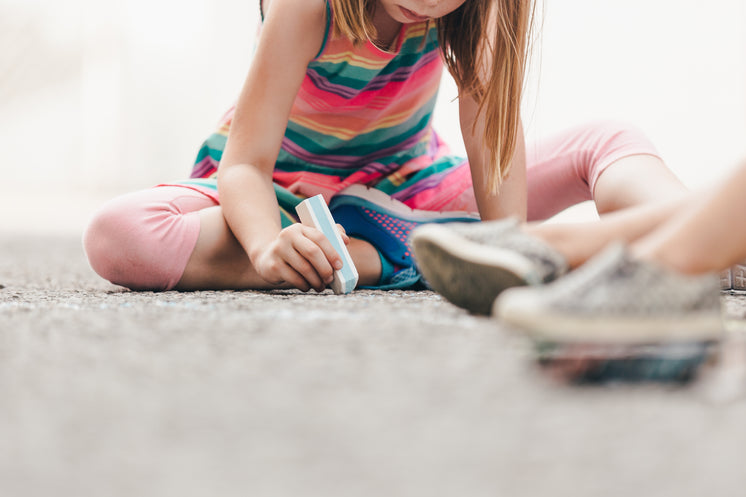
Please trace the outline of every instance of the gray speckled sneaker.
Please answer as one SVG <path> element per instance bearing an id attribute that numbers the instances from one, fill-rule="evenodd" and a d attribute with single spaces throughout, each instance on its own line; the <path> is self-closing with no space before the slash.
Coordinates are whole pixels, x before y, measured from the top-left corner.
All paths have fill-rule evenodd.
<path id="1" fill-rule="evenodd" d="M 736 293 L 741 293 L 746 292 L 746 264 L 743 263 L 732 266 L 729 270 L 731 275 L 731 289 Z"/>
<path id="2" fill-rule="evenodd" d="M 546 286 L 532 289 L 514 289 L 504 293 L 495 301 L 494 314 L 507 323 L 523 329 L 535 338 L 555 342 L 612 343 L 619 344 L 702 342 L 718 340 L 722 332 L 719 279 L 717 275 L 691 276 L 678 274 L 648 262 L 632 259 L 623 244 L 614 244 L 577 270 Z"/>
<path id="3" fill-rule="evenodd" d="M 733 289 L 732 282 L 732 271 L 730 267 L 720 273 L 721 291 L 725 292 L 729 292 Z"/>
<path id="4" fill-rule="evenodd" d="M 564 257 L 543 241 L 521 231 L 517 218 L 496 221 L 475 223 L 452 223 L 423 226 L 414 231 L 411 238 L 416 263 L 428 285 L 454 304 L 477 314 L 488 315 L 495 298 L 504 290 L 514 286 L 538 285 L 554 280 L 569 269 Z"/>

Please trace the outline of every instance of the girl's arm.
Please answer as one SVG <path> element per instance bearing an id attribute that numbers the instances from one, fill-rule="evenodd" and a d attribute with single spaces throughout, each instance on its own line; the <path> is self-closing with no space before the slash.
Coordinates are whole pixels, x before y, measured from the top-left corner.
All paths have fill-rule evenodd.
<path id="1" fill-rule="evenodd" d="M 223 156 L 218 171 L 218 186 L 223 214 L 232 232 L 247 253 L 255 269 L 262 278 L 273 284 L 289 283 L 303 291 L 312 287 L 320 291 L 332 278 L 332 266 L 341 265 L 341 260 L 329 242 L 320 231 L 297 224 L 283 230 L 273 185 L 272 176 L 293 103 L 304 79 L 308 63 L 314 58 L 322 45 L 325 31 L 325 5 L 323 0 L 272 0 L 270 8 L 265 0 L 265 19 L 257 49 L 238 101 Z"/>
<path id="2" fill-rule="evenodd" d="M 483 220 L 492 220 L 510 216 L 515 216 L 525 222 L 527 218 L 526 152 L 522 126 L 519 127 L 515 150 L 509 174 L 504 178 L 499 190 L 496 195 L 490 193 L 490 189 L 487 183 L 487 163 L 488 159 L 487 146 L 484 142 L 484 112 L 477 118 L 478 103 L 470 96 L 464 95 L 459 100 L 460 123 L 465 146 L 469 160 L 475 196 L 480 215 Z"/>
<path id="3" fill-rule="evenodd" d="M 526 155 L 524 135 L 519 112 L 520 103 L 532 22 L 533 0 L 505 0 L 500 2 L 490 2 L 486 16 L 480 12 L 483 30 L 480 41 L 472 40 L 474 53 L 464 53 L 462 45 L 455 58 L 464 57 L 463 66 L 457 60 L 449 59 L 449 64 L 460 80 L 460 124 L 469 160 L 477 206 L 483 220 L 490 220 L 514 215 L 524 222 L 527 217 Z M 500 172 L 507 169 L 509 173 L 503 177 L 498 191 L 494 195 L 490 184 Z M 499 140 L 497 131 L 515 134 L 503 143 L 486 142 L 486 140 Z M 479 104 L 473 96 L 480 92 L 486 100 L 480 114 Z M 485 132 L 488 122 L 492 138 L 487 138 Z M 509 154 L 512 147 L 512 157 L 500 157 L 498 153 Z M 509 168 L 505 168 L 504 159 L 509 159 Z M 494 160 L 500 160 L 501 164 L 494 164 Z M 500 116 L 498 112 L 510 112 Z"/>

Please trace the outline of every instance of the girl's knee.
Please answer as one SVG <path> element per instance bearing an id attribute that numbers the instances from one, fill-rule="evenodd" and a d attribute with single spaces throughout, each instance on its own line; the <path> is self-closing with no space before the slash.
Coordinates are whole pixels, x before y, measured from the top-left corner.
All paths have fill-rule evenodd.
<path id="1" fill-rule="evenodd" d="M 138 228 L 133 218 L 133 211 L 127 208 L 117 198 L 103 205 L 94 215 L 90 221 L 83 235 L 83 245 L 90 265 L 95 272 L 105 279 L 115 284 L 131 287 L 133 272 L 132 267 L 140 264 L 136 259 L 136 253 L 132 250 L 138 236 Z"/>
<path id="2" fill-rule="evenodd" d="M 633 124 L 619 121 L 604 121 L 595 123 L 590 131 L 592 137 L 588 141 L 589 159 L 584 166 L 584 175 L 593 195 L 599 177 L 612 165 L 626 158 L 637 156 L 646 156 L 645 164 L 661 164 L 660 156 L 652 142 L 642 130 Z"/>
<path id="3" fill-rule="evenodd" d="M 174 286 L 180 275 L 173 275 L 173 258 L 168 246 L 169 240 L 164 234 L 178 219 L 173 218 L 179 214 L 169 210 L 167 205 L 160 206 L 135 203 L 125 196 L 107 202 L 95 213 L 83 235 L 83 246 L 92 269 L 103 278 L 115 284 L 135 290 L 167 290 Z"/>
<path id="4" fill-rule="evenodd" d="M 177 187 L 159 187 L 122 196 L 107 202 L 95 213 L 84 234 L 83 245 L 91 266 L 99 275 L 113 283 L 135 290 L 168 290 L 176 286 L 182 276 L 200 233 L 200 217 L 198 211 L 219 204 L 206 195 L 189 189 Z"/>

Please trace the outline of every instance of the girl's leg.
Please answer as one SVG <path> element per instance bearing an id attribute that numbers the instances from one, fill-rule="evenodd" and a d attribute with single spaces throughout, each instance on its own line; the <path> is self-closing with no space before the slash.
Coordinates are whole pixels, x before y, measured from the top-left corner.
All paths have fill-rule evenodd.
<path id="1" fill-rule="evenodd" d="M 659 157 L 653 145 L 638 129 L 628 125 L 611 122 L 596 122 L 569 130 L 552 138 L 527 147 L 528 216 L 529 220 L 544 220 L 566 208 L 586 200 L 594 200 L 600 214 L 639 204 L 667 199 L 685 191 L 684 187 L 668 169 Z"/>
<path id="2" fill-rule="evenodd" d="M 197 212 L 200 230 L 192 251 L 179 280 L 174 288 L 178 290 L 223 289 L 266 289 L 275 287 L 264 280 L 256 273 L 247 255 L 228 227 L 219 205 L 214 205 Z"/>
<path id="3" fill-rule="evenodd" d="M 191 290 L 208 288 L 219 289 L 236 289 L 249 288 L 256 289 L 277 288 L 261 278 L 255 271 L 246 253 L 230 230 L 218 205 L 199 211 L 199 217 L 201 229 L 193 251 L 181 278 L 175 288 L 181 290 Z M 359 239 L 351 238 L 348 250 L 359 274 L 359 285 L 375 285 L 380 277 L 381 268 L 377 250 L 372 245 Z"/>
<path id="4" fill-rule="evenodd" d="M 531 224 L 526 228 L 528 232 L 545 240 L 562 252 L 573 267 L 581 264 L 612 240 L 632 241 L 647 233 L 666 220 L 686 203 L 688 196 L 684 187 L 658 156 L 653 144 L 636 128 L 615 122 L 597 122 L 570 130 L 542 143 L 528 147 L 528 168 L 529 220 L 543 220 L 574 204 L 593 199 L 600 214 L 613 212 L 602 217 L 602 222 L 567 224 Z"/>
<path id="5" fill-rule="evenodd" d="M 159 187 L 123 195 L 104 204 L 95 214 L 88 226 L 83 238 L 84 247 L 91 266 L 99 275 L 113 283 L 136 290 L 170 290 L 177 284 L 183 272 L 200 232 L 199 210 L 216 205 L 209 197 L 191 189 L 178 187 Z"/>
<path id="6" fill-rule="evenodd" d="M 124 195 L 108 202 L 95 214 L 84 235 L 84 246 L 92 268 L 100 275 L 113 283 L 136 290 L 170 290 L 274 288 L 256 274 L 248 258 L 226 225 L 218 203 L 209 196 L 190 188 L 165 186 Z M 361 284 L 376 284 L 367 282 L 380 275 L 380 263 L 375 252 L 373 258 L 369 257 L 372 247 L 358 240 L 352 242 L 349 249 L 361 276 Z"/>
<path id="7" fill-rule="evenodd" d="M 743 193 L 746 189 L 746 162 L 718 188 L 692 202 L 659 228 L 633 245 L 633 251 L 640 257 L 652 260 L 679 272 L 692 274 L 719 271 L 746 259 L 746 219 L 743 215 L 746 210 L 746 197 Z"/>
<path id="8" fill-rule="evenodd" d="M 598 213 L 602 214 L 642 204 L 678 198 L 687 193 L 686 188 L 657 155 L 634 155 L 625 157 L 611 163 L 599 176 L 595 184 L 594 199 Z"/>

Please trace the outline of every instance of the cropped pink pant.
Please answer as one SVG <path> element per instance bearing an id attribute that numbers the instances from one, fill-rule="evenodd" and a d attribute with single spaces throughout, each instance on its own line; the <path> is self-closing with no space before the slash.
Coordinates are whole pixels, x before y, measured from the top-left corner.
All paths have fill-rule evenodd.
<path id="1" fill-rule="evenodd" d="M 199 210 L 219 205 L 216 199 L 197 190 L 179 186 L 161 186 L 120 196 L 106 203 L 96 212 L 83 237 L 84 247 L 92 268 L 102 277 L 114 283 L 135 290 L 170 290 L 179 282 L 197 241 L 200 230 Z M 634 155 L 659 155 L 650 141 L 636 128 L 614 122 L 600 122 L 572 129 L 540 143 L 527 145 L 528 220 L 543 220 L 577 203 L 593 199 L 597 179 L 607 167 L 622 158 Z"/>

